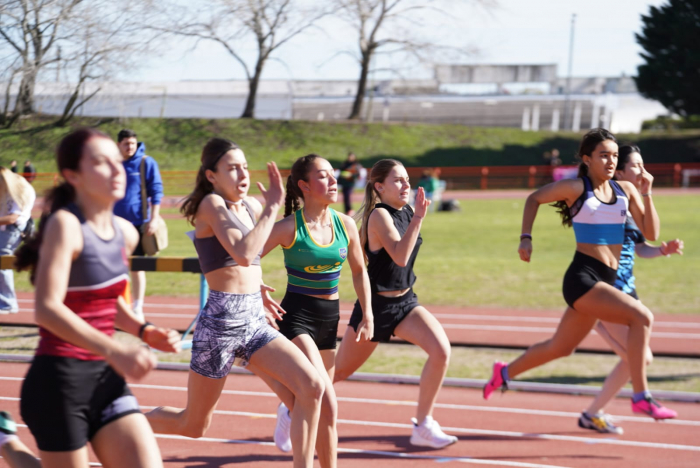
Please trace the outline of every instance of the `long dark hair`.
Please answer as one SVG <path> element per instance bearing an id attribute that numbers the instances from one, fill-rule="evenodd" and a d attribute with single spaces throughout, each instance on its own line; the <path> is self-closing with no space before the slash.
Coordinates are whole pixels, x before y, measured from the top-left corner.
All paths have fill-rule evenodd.
<path id="1" fill-rule="evenodd" d="M 367 183 L 365 189 L 365 193 L 362 205 L 359 211 L 359 219 L 356 218 L 357 221 L 362 220 L 360 231 L 361 246 L 365 246 L 367 241 L 368 234 L 367 233 L 368 220 L 371 213 L 375 207 L 379 197 L 375 187 L 375 183 L 383 183 L 393 168 L 397 166 L 402 166 L 402 163 L 394 159 L 382 159 L 374 164 L 371 169 L 367 178 Z M 363 247 L 363 251 L 367 256 Z"/>
<path id="2" fill-rule="evenodd" d="M 610 140 L 617 143 L 615 136 L 609 131 L 603 128 L 595 128 L 586 133 L 582 139 L 576 156 L 580 161 L 577 177 L 581 178 L 588 175 L 588 166 L 584 163 L 582 159 L 584 155 L 591 156 L 599 143 Z M 550 205 L 557 208 L 557 212 L 562 217 L 562 225 L 572 227 L 572 217 L 570 209 L 566 202 L 562 200 Z"/>
<path id="3" fill-rule="evenodd" d="M 199 205 L 205 196 L 213 192 L 214 189 L 212 184 L 206 177 L 206 170 L 217 171 L 216 167 L 219 160 L 228 152 L 232 150 L 241 149 L 238 145 L 232 141 L 222 138 L 215 137 L 208 140 L 203 149 L 200 160 L 201 164 L 197 174 L 195 186 L 194 190 L 185 198 L 180 210 L 190 224 L 194 225 L 194 221 Z"/>
<path id="4" fill-rule="evenodd" d="M 45 228 L 48 220 L 51 215 L 74 201 L 76 193 L 74 187 L 64 180 L 62 183 L 47 191 L 44 197 L 44 210 L 41 216 L 37 232 L 23 243 L 21 247 L 15 252 L 16 257 L 15 268 L 19 271 L 30 270 L 30 281 L 34 285 L 36 265 L 39 259 L 39 252 L 43 239 Z M 63 138 L 57 147 L 56 156 L 58 171 L 61 172 L 65 169 L 78 171 L 85 144 L 93 138 L 103 138 L 111 140 L 108 135 L 94 128 L 82 128 L 72 132 Z"/>
<path id="5" fill-rule="evenodd" d="M 301 180 L 308 181 L 308 177 L 309 169 L 316 159 L 320 159 L 320 156 L 316 154 L 310 154 L 297 159 L 293 164 L 287 180 L 286 187 L 285 206 L 284 217 L 287 217 L 297 210 L 301 208 L 301 200 L 303 200 L 303 193 L 297 184 Z"/>

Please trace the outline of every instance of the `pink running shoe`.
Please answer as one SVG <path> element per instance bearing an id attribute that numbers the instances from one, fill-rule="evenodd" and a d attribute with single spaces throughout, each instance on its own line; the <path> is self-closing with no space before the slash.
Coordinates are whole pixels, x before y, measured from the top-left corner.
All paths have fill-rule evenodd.
<path id="1" fill-rule="evenodd" d="M 493 371 L 491 379 L 486 384 L 483 389 L 483 399 L 488 400 L 494 391 L 500 388 L 504 391 L 507 390 L 507 382 L 503 379 L 502 374 L 502 369 L 508 365 L 504 362 L 495 362 L 493 367 Z"/>
<path id="2" fill-rule="evenodd" d="M 657 420 L 671 419 L 677 417 L 677 412 L 661 405 L 651 397 L 636 402 L 632 401 L 631 405 L 633 413 L 640 413 L 645 414 Z"/>

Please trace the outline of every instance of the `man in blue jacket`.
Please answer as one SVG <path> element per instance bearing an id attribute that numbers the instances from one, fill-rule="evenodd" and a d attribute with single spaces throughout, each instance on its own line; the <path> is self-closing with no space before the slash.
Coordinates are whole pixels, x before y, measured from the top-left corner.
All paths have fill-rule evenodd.
<path id="1" fill-rule="evenodd" d="M 163 194 L 163 185 L 157 162 L 145 154 L 146 148 L 144 142 L 138 142 L 136 133 L 132 130 L 124 129 L 118 133 L 118 146 L 123 157 L 123 163 L 127 181 L 125 197 L 115 204 L 114 211 L 115 215 L 125 218 L 135 226 L 140 234 L 140 241 L 132 255 L 144 256 L 141 240 L 144 234 L 153 235 L 159 223 L 164 222 L 159 214 L 161 201 Z M 133 310 L 138 316 L 143 316 L 143 308 L 146 286 L 146 276 L 144 271 L 132 272 L 132 282 Z M 142 209 L 141 174 L 140 169 L 142 160 L 145 160 L 145 185 L 147 197 L 146 202 L 148 206 L 147 215 L 144 220 Z"/>

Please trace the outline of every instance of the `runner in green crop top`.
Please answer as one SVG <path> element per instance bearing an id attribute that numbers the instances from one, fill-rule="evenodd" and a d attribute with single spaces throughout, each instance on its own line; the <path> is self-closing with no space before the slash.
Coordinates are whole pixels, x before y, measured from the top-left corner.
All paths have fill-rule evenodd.
<path id="1" fill-rule="evenodd" d="M 356 224 L 351 218 L 330 208 L 331 203 L 337 203 L 337 184 L 331 163 L 316 155 L 308 155 L 297 160 L 292 167 L 287 183 L 285 219 L 277 222 L 263 250 L 263 256 L 278 245 L 282 246 L 288 275 L 287 291 L 280 307 L 287 314 L 277 322 L 281 332 L 304 352 L 326 383 L 321 409 L 316 446 L 320 464 L 324 468 L 334 468 L 337 464 L 337 404 L 332 384 L 339 313 L 339 305 L 337 287 L 342 266 L 347 259 L 351 270 L 354 287 L 364 312 L 363 319 L 358 328 L 358 340 L 370 340 L 373 335 L 373 319 L 371 305 L 371 292 Z M 290 392 L 253 368 L 284 401 L 278 408 L 278 420 L 274 438 L 277 446 L 284 451 L 290 450 L 288 409 L 293 410 L 294 398 Z"/>

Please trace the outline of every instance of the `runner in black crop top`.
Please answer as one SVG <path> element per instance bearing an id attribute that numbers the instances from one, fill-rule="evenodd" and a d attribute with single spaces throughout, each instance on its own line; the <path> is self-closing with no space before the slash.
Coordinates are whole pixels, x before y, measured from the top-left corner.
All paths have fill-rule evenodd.
<path id="1" fill-rule="evenodd" d="M 420 305 L 412 287 L 416 279 L 413 269 L 420 247 L 423 241 L 419 231 L 430 203 L 425 197 L 424 189 L 419 188 L 414 211 L 408 204 L 410 186 L 405 168 L 399 162 L 392 160 L 382 160 L 375 164 L 370 173 L 368 181 L 373 200 L 364 206 L 362 233 L 362 238 L 368 261 L 368 271 L 372 292 L 372 309 L 374 313 L 374 337 L 370 343 L 356 342 L 356 330 L 363 314 L 359 301 L 355 304 L 350 321 L 336 359 L 335 381 L 344 380 L 360 367 L 369 357 L 379 342 L 387 342 L 395 335 L 424 349 L 428 353 L 429 358 L 422 373 L 417 412 L 410 441 L 413 445 L 441 448 L 456 442 L 456 437 L 446 435 L 432 416 L 433 407 L 449 362 L 450 344 L 442 327 L 429 311 Z"/>
<path id="2" fill-rule="evenodd" d="M 419 234 L 406 266 L 400 266 L 395 263 L 384 247 L 374 253 L 370 250 L 368 241 L 364 246 L 368 261 L 367 269 L 373 292 L 381 292 L 402 290 L 412 287 L 416 280 L 413 267 L 421 245 L 423 241 Z M 385 209 L 389 213 L 400 236 L 405 234 L 414 215 L 413 209 L 408 204 L 399 210 L 383 203 L 378 203 L 374 209 Z"/>

